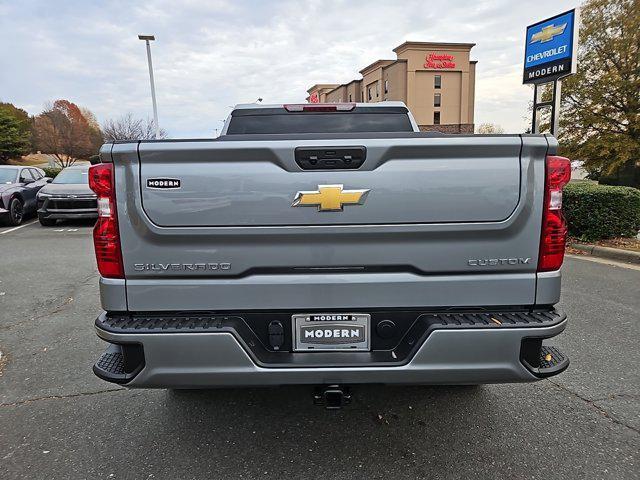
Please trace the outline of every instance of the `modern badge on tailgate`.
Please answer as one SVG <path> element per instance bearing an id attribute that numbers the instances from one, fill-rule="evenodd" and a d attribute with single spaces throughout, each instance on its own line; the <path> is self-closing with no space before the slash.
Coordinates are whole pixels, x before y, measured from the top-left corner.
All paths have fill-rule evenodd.
<path id="1" fill-rule="evenodd" d="M 181 189 L 181 180 L 173 178 L 148 178 L 146 184 L 147 188 L 152 189 Z"/>

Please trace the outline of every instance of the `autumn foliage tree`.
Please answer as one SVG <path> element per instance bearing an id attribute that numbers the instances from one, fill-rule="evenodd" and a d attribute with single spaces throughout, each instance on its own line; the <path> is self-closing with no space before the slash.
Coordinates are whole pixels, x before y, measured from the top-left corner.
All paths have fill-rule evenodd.
<path id="1" fill-rule="evenodd" d="M 86 108 L 80 107 L 81 112 L 84 117 L 87 121 L 89 128 L 89 132 L 92 144 L 97 146 L 98 148 L 102 145 L 103 141 L 103 134 L 95 114 Z"/>
<path id="2" fill-rule="evenodd" d="M 563 155 L 584 161 L 586 167 L 591 173 L 604 174 L 611 173 L 622 167 L 639 168 L 640 160 L 640 0 L 586 0 L 581 9 L 580 47 L 577 74 L 564 80 L 562 87 L 562 107 L 560 139 Z"/>
<path id="3" fill-rule="evenodd" d="M 88 111 L 83 112 L 77 105 L 67 100 L 57 100 L 34 119 L 34 147 L 43 153 L 53 154 L 57 162 L 63 168 L 72 165 L 80 158 L 88 158 L 97 153 L 101 144 L 101 135 L 97 134 L 96 129 L 100 130 L 92 114 L 88 116 Z"/>

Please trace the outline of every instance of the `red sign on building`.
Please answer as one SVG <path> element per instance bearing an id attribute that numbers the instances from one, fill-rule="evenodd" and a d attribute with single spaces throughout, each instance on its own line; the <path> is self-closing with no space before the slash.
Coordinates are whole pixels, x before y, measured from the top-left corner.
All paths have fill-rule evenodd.
<path id="1" fill-rule="evenodd" d="M 440 54 L 430 53 L 425 57 L 425 61 L 424 68 L 435 69 L 451 69 L 456 67 L 453 56 L 448 54 Z"/>
<path id="2" fill-rule="evenodd" d="M 319 96 L 317 91 L 312 93 L 311 93 L 309 97 L 309 102 L 312 103 L 319 103 Z"/>

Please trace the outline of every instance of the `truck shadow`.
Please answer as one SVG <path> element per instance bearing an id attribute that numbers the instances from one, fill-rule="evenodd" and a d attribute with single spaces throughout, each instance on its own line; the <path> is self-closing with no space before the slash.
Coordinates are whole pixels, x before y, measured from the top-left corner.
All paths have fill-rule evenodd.
<path id="1" fill-rule="evenodd" d="M 301 385 L 297 386 L 201 389 L 167 390 L 167 405 L 179 407 L 183 402 L 191 402 L 209 404 L 213 403 L 233 405 L 245 403 L 250 406 L 259 404 L 264 407 L 293 408 L 306 410 L 306 405 L 315 411 L 326 412 L 322 406 L 313 405 L 313 395 L 314 387 L 310 385 Z M 346 412 L 353 410 L 360 411 L 380 405 L 384 405 L 388 408 L 401 409 L 405 407 L 410 410 L 427 400 L 436 401 L 443 398 L 452 397 L 467 398 L 481 396 L 484 387 L 480 385 L 407 386 L 367 385 L 352 385 L 351 389 L 353 400 L 351 404 L 340 411 Z"/>
<path id="2" fill-rule="evenodd" d="M 55 226 L 45 228 L 65 228 L 86 227 L 91 227 L 91 228 L 95 225 L 96 221 L 95 219 L 77 219 L 73 220 L 59 220 Z"/>
<path id="3" fill-rule="evenodd" d="M 446 450 L 452 443 L 463 446 L 470 435 L 476 436 L 472 443 L 482 442 L 482 435 L 495 429 L 493 424 L 503 413 L 500 409 L 498 395 L 485 386 L 395 386 L 366 385 L 352 387 L 353 403 L 342 410 L 327 410 L 312 403 L 312 386 L 294 386 L 267 388 L 168 391 L 165 398 L 167 426 L 168 430 L 182 432 L 181 439 L 188 442 L 193 441 L 193 448 L 199 448 L 203 441 L 230 446 L 240 442 L 243 449 L 250 449 L 251 455 L 268 456 L 271 449 L 280 458 L 279 452 L 285 451 L 293 463 L 303 459 L 310 464 L 326 465 L 330 454 L 332 464 L 354 464 L 361 461 L 387 470 L 389 461 L 407 461 L 419 450 L 419 458 L 424 458 L 426 447 L 433 455 L 440 449 Z"/>

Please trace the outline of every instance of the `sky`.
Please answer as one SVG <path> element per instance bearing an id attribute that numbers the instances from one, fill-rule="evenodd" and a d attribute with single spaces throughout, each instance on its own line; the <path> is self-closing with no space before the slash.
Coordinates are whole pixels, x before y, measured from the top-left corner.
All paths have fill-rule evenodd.
<path id="1" fill-rule="evenodd" d="M 522 85 L 524 34 L 527 25 L 578 6 L 576 1 L 552 0 L 521 1 L 495 0 L 460 1 L 404 0 L 241 1 L 233 0 L 59 1 L 0 0 L 0 101 L 13 103 L 32 114 L 38 114 L 47 103 L 63 97 L 93 111 L 100 122 L 131 112 L 138 117 L 153 117 L 145 46 L 137 34 L 155 34 L 152 51 L 160 126 L 173 138 L 213 137 L 233 105 L 263 99 L 264 103 L 304 102 L 307 89 L 315 83 L 343 83 L 360 77 L 358 71 L 377 59 L 395 59 L 392 49 L 405 41 L 460 42 L 476 43 L 470 57 L 477 61 L 475 124 L 489 122 L 502 126 L 507 133 L 521 133 L 527 126 L 527 106 L 532 97 L 531 87 Z"/>

